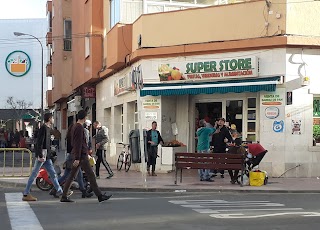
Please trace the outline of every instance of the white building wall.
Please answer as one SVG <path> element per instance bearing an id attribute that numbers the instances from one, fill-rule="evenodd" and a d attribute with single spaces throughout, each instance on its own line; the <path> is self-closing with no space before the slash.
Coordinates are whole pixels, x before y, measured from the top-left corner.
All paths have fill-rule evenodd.
<path id="1" fill-rule="evenodd" d="M 218 58 L 240 58 L 244 56 L 255 56 L 259 58 L 260 77 L 275 76 L 284 76 L 285 84 L 277 86 L 276 92 L 284 99 L 283 104 L 278 106 L 280 111 L 279 116 L 275 119 L 270 119 L 265 116 L 265 106 L 261 105 L 260 99 L 266 92 L 262 92 L 255 94 L 237 94 L 184 96 L 162 97 L 141 97 L 142 101 L 148 99 L 160 99 L 161 103 L 160 108 L 151 110 L 142 109 L 141 113 L 142 117 L 141 121 L 144 128 L 151 128 L 151 120 L 147 120 L 144 115 L 145 112 L 157 112 L 158 128 L 167 142 L 173 139 L 171 124 L 176 122 L 179 133 L 175 138 L 188 145 L 188 151 L 193 151 L 195 114 L 194 109 L 196 100 L 208 100 L 238 98 L 257 97 L 259 124 L 257 128 L 259 132 L 258 139 L 265 148 L 269 151 L 261 163 L 261 168 L 269 172 L 270 176 L 279 176 L 288 170 L 284 175 L 288 177 L 307 177 L 319 175 L 320 171 L 320 146 L 312 147 L 312 115 L 313 95 L 309 93 L 310 89 L 319 93 L 320 78 L 317 76 L 320 71 L 320 50 L 314 49 L 303 50 L 301 57 L 302 49 L 281 49 L 264 50 L 207 55 L 161 59 L 144 60 L 137 64 L 142 64 L 144 82 L 159 82 L 158 67 L 160 63 L 178 63 L 182 61 L 200 61 Z M 113 89 L 114 80 L 122 76 L 126 69 L 100 83 L 97 87 L 97 120 L 105 120 L 107 116 L 110 121 L 111 137 L 110 153 L 115 164 L 116 156 L 122 149 L 114 143 L 120 142 L 115 137 L 120 128 L 115 120 L 114 106 L 124 104 L 126 116 L 124 127 L 128 128 L 132 121 L 130 117 L 131 110 L 127 103 L 137 99 L 136 93 L 131 92 L 118 96 L 114 96 Z M 311 84 L 307 86 L 302 86 L 301 77 L 298 72 L 300 64 L 295 64 L 291 62 L 302 62 L 306 63 L 306 70 L 302 69 L 301 74 L 309 76 Z M 301 134 L 292 135 L 292 120 L 301 120 Z M 274 132 L 272 124 L 276 121 L 284 120 L 284 131 L 279 133 Z M 293 91 L 293 105 L 286 105 L 286 93 Z M 161 169 L 159 158 L 157 168 Z M 295 54 L 291 60 L 291 54 Z M 297 169 L 291 169 L 297 165 Z"/>
<path id="2" fill-rule="evenodd" d="M 41 108 L 41 48 L 39 43 L 35 40 L 27 36 L 20 37 L 16 37 L 12 34 L 15 32 L 20 32 L 33 35 L 39 38 L 44 48 L 44 102 L 46 102 L 46 91 L 48 88 L 48 81 L 46 75 L 45 68 L 48 56 L 46 44 L 47 20 L 45 19 L 26 19 L 0 20 L 0 29 L 1 33 L 0 46 L 0 78 L 1 82 L 0 99 L 0 108 L 7 108 L 6 101 L 7 97 L 12 96 L 16 99 L 23 100 L 33 103 L 33 108 Z M 15 77 L 10 75 L 5 68 L 5 60 L 10 53 L 17 50 L 25 51 L 30 56 L 32 65 L 28 74 L 22 77 Z"/>

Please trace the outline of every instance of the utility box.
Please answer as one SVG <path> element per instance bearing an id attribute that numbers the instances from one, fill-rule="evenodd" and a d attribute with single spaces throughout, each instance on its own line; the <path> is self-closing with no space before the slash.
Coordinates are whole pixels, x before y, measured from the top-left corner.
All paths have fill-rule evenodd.
<path id="1" fill-rule="evenodd" d="M 129 134 L 129 140 L 130 148 L 132 159 L 132 163 L 141 163 L 141 155 L 140 138 L 140 134 L 139 129 L 135 129 L 137 130 L 131 130 Z M 147 147 L 147 130 L 143 130 L 144 142 L 145 157 L 146 161 L 148 160 Z"/>

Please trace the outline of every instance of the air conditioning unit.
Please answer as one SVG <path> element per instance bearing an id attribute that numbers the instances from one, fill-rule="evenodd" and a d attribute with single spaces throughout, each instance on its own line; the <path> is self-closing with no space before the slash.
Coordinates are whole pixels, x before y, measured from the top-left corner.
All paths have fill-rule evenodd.
<path id="1" fill-rule="evenodd" d="M 80 107 L 81 105 L 81 101 L 82 97 L 80 96 L 76 96 L 74 97 L 75 101 L 75 106 L 76 106 Z"/>

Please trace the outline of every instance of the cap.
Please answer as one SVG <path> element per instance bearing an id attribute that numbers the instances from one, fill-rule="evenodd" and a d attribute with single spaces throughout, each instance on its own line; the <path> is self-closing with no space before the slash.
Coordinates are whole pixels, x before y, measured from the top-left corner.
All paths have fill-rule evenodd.
<path id="1" fill-rule="evenodd" d="M 89 120 L 86 120 L 85 123 L 88 127 L 89 126 L 93 123 Z"/>

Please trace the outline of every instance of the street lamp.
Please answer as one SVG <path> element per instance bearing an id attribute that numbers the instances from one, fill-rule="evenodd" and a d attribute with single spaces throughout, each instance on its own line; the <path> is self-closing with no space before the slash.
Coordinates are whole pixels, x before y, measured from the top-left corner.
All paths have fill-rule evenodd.
<path id="1" fill-rule="evenodd" d="M 43 94 L 44 94 L 43 90 L 44 86 L 44 81 L 43 70 L 44 66 L 43 59 L 43 46 L 40 40 L 36 37 L 30 34 L 23 33 L 19 32 L 14 32 L 14 35 L 17 36 L 29 36 L 38 41 L 41 47 L 41 58 L 42 62 L 41 69 L 41 121 L 43 121 L 44 109 L 44 105 L 43 107 L 44 101 Z"/>

